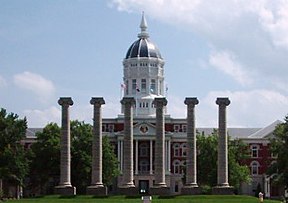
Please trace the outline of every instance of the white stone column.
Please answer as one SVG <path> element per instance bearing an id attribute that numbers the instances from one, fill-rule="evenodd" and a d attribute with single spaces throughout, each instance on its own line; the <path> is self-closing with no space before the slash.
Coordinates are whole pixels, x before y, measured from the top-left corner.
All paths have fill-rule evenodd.
<path id="1" fill-rule="evenodd" d="M 188 145 L 187 149 L 186 168 L 186 185 L 189 186 L 194 187 L 198 187 L 197 182 L 197 158 L 196 147 L 197 149 L 196 142 L 196 137 L 195 116 L 195 107 L 199 102 L 197 98 L 186 98 L 184 103 L 187 105 L 187 143 Z"/>
<path id="2" fill-rule="evenodd" d="M 153 172 L 153 140 L 150 140 L 150 156 L 149 154 L 150 162 L 150 173 L 152 176 Z"/>
<path id="3" fill-rule="evenodd" d="M 128 188 L 135 187 L 133 180 L 134 179 L 133 166 L 133 107 L 135 103 L 135 99 L 132 97 L 125 97 L 121 100 L 121 104 L 124 105 L 124 144 L 123 148 L 124 154 L 123 178 L 122 187 L 124 188 Z"/>
<path id="4" fill-rule="evenodd" d="M 119 165 L 118 163 L 118 168 L 120 171 L 121 173 L 121 143 L 119 139 L 117 142 L 117 158 Z"/>
<path id="5" fill-rule="evenodd" d="M 217 185 L 223 187 L 229 187 L 228 178 L 228 142 L 227 133 L 226 112 L 226 106 L 230 105 L 230 100 L 227 98 L 217 98 L 216 103 L 219 107 L 219 126 L 218 130 L 219 135 L 218 142 L 218 160 L 217 175 L 218 173 L 217 180 Z"/>
<path id="6" fill-rule="evenodd" d="M 91 185 L 87 187 L 87 194 L 92 195 L 106 195 L 106 188 L 104 188 L 104 186 L 102 182 L 102 115 L 101 106 L 106 103 L 105 102 L 103 98 L 104 97 L 92 97 L 90 101 L 90 104 L 92 104 L 94 108 L 93 125 L 93 131 L 92 152 L 92 170 L 91 181 Z"/>
<path id="7" fill-rule="evenodd" d="M 155 98 L 154 103 L 156 107 L 156 131 L 155 152 L 155 186 L 166 187 L 165 174 L 165 131 L 164 126 L 165 128 L 164 121 L 164 108 L 167 104 L 167 102 L 166 98 Z"/>
<path id="8" fill-rule="evenodd" d="M 201 189 L 198 187 L 197 180 L 197 154 L 196 147 L 197 149 L 196 142 L 196 137 L 195 116 L 195 107 L 199 102 L 197 98 L 195 97 L 187 97 L 184 102 L 187 106 L 187 153 L 186 160 L 186 182 L 184 187 L 182 188 L 181 193 L 186 195 L 190 195 L 197 194 L 201 193 Z"/>
<path id="9" fill-rule="evenodd" d="M 72 187 L 71 182 L 71 156 L 70 147 L 71 143 L 70 132 L 70 125 L 69 106 L 73 106 L 73 102 L 71 98 L 72 97 L 62 97 L 58 100 L 58 104 L 62 106 L 62 111 L 61 132 L 61 137 L 60 144 L 61 148 L 60 155 L 60 181 L 59 185 L 55 187 L 55 193 L 63 195 L 75 195 L 76 191 L 75 187 Z"/>
<path id="10" fill-rule="evenodd" d="M 123 175 L 123 164 L 124 166 L 123 160 L 124 156 L 123 145 L 123 140 L 120 141 L 121 145 L 121 163 L 120 161 L 121 165 L 121 171 Z"/>
<path id="11" fill-rule="evenodd" d="M 138 140 L 135 140 L 135 174 L 138 174 Z"/>
<path id="12" fill-rule="evenodd" d="M 171 172 L 171 140 L 168 140 L 168 171 Z"/>

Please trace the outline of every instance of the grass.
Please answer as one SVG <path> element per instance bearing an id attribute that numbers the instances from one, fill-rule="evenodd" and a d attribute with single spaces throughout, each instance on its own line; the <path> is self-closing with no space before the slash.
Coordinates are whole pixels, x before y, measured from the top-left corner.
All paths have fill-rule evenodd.
<path id="1" fill-rule="evenodd" d="M 35 198 L 26 198 L 19 200 L 10 200 L 9 202 L 25 203 L 29 202 L 34 203 L 63 203 L 67 202 L 92 203 L 114 203 L 118 202 L 129 203 L 141 203 L 141 196 L 133 198 L 134 197 L 116 196 L 112 196 L 101 198 L 90 196 L 81 196 L 66 197 L 56 196 L 47 196 Z M 153 196 L 152 203 L 210 203 L 257 203 L 259 202 L 257 198 L 249 196 L 244 196 L 234 195 L 230 196 L 210 195 L 199 195 L 195 196 L 183 196 L 161 197 Z M 280 201 L 272 200 L 266 200 L 265 198 L 264 203 L 280 203 Z"/>

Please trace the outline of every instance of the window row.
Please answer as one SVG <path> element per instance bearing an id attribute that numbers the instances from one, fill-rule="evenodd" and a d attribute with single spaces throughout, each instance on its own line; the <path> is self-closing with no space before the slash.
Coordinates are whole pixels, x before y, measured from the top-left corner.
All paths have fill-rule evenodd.
<path id="1" fill-rule="evenodd" d="M 173 156 L 176 157 L 186 157 L 187 155 L 187 144 L 185 143 L 180 144 L 178 143 L 174 143 L 173 146 Z"/>
<path id="2" fill-rule="evenodd" d="M 183 125 L 182 123 L 182 125 L 178 124 L 175 124 L 173 127 L 174 132 L 187 132 L 187 125 Z"/>
<path id="3" fill-rule="evenodd" d="M 151 79 L 150 82 L 150 86 L 148 91 L 147 87 L 148 88 L 147 80 L 145 79 L 141 79 L 141 83 L 139 87 L 139 84 L 138 86 L 137 79 L 132 79 L 132 94 L 136 94 L 137 92 L 146 93 L 150 92 L 151 93 L 156 94 L 156 79 Z M 126 94 L 129 94 L 129 80 L 126 80 L 125 83 L 126 90 Z M 159 82 L 161 83 L 161 81 Z M 159 85 L 161 86 L 161 84 Z"/>
<path id="4" fill-rule="evenodd" d="M 137 63 L 130 64 L 131 67 L 137 67 L 138 65 L 142 67 L 144 66 L 148 66 L 148 64 L 152 67 L 157 67 L 157 64 L 155 63 L 149 63 L 151 64 L 147 63 L 142 62 L 142 63 L 137 64 Z"/>

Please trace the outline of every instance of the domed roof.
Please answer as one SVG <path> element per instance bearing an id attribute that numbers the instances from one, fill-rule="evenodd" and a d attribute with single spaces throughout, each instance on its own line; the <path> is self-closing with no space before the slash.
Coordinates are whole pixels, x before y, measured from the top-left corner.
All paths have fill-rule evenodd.
<path id="1" fill-rule="evenodd" d="M 134 42 L 129 48 L 126 54 L 125 60 L 126 59 L 141 57 L 149 57 L 158 58 L 162 59 L 160 52 L 156 45 L 152 42 L 151 42 L 149 38 L 149 34 L 146 32 L 147 26 L 147 24 L 143 13 L 140 27 L 141 29 L 141 33 L 138 34 L 138 38 L 140 38 Z"/>
<path id="2" fill-rule="evenodd" d="M 140 38 L 132 44 L 128 50 L 125 58 L 127 59 L 131 58 L 140 57 L 147 57 L 160 58 L 162 59 L 161 55 L 158 49 L 149 39 L 150 38 Z"/>

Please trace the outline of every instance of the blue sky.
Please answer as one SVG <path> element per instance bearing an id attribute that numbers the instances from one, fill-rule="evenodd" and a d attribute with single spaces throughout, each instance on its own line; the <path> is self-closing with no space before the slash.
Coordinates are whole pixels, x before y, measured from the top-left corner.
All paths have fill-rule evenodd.
<path id="1" fill-rule="evenodd" d="M 25 0 L 0 0 L 0 106 L 22 117 L 27 116 L 29 127 L 42 127 L 51 122 L 60 123 L 60 107 L 57 103 L 58 97 L 71 96 L 75 103 L 71 108 L 71 118 L 91 123 L 92 108 L 89 103 L 91 96 L 103 96 L 106 102 L 103 108 L 103 117 L 116 117 L 120 112 L 120 85 L 123 76 L 122 61 L 128 48 L 137 38 L 142 11 L 145 11 L 150 38 L 158 47 L 165 60 L 165 81 L 168 85 L 168 113 L 173 117 L 186 117 L 185 97 L 196 96 L 200 102 L 196 109 L 196 122 L 198 126 L 217 127 L 217 113 L 216 97 L 228 96 L 231 101 L 228 111 L 228 127 L 263 127 L 278 119 L 282 120 L 288 112 L 288 24 L 288 1 L 276 0 L 239 1 L 223 0 L 219 1 L 187 0 L 180 1 L 174 0 L 104 0 L 100 1 L 88 0 L 71 0 L 47 1 Z"/>

